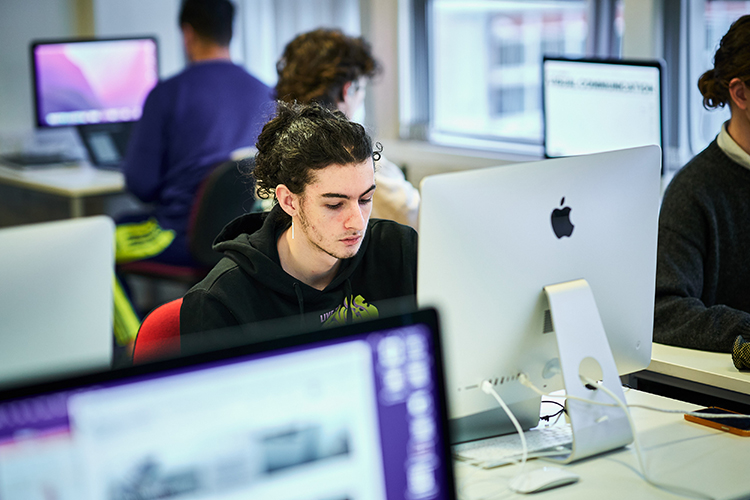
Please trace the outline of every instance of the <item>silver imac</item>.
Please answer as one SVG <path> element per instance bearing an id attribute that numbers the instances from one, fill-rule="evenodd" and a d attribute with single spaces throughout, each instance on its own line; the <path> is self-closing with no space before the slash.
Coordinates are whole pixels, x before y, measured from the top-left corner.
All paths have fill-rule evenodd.
<path id="1" fill-rule="evenodd" d="M 660 201 L 661 150 L 658 145 L 425 177 L 421 187 L 418 305 L 438 307 L 443 327 L 448 398 L 453 443 L 512 432 L 513 428 L 496 402 L 479 388 L 484 380 L 490 380 L 527 430 L 539 423 L 540 397 L 518 382 L 518 375 L 524 372 L 535 385 L 548 392 L 564 387 L 560 371 L 549 369 L 559 363 L 558 344 L 544 287 L 584 278 L 590 287 L 619 376 L 645 368 L 651 361 L 658 209 Z"/>
<path id="2" fill-rule="evenodd" d="M 112 337 L 113 311 L 112 287 L 114 275 L 114 222 L 107 216 L 95 216 L 0 229 L 0 377 L 0 387 L 73 373 L 107 368 L 111 365 L 113 345 Z"/>

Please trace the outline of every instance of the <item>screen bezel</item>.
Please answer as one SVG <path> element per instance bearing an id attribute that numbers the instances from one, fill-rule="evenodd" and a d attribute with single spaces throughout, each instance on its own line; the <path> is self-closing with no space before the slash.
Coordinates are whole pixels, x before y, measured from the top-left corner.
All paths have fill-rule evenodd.
<path id="1" fill-rule="evenodd" d="M 36 58 L 35 56 L 37 47 L 41 46 L 50 45 L 83 44 L 102 42 L 133 41 L 152 41 L 156 50 L 156 56 L 155 61 L 157 77 L 160 75 L 160 62 L 158 38 L 154 35 L 144 35 L 140 36 L 116 37 L 107 37 L 103 38 L 97 37 L 75 38 L 45 39 L 33 40 L 30 44 L 29 49 L 31 73 L 32 98 L 34 109 L 34 123 L 35 127 L 40 129 L 70 127 L 76 125 L 51 125 L 46 123 L 41 120 L 40 113 L 40 97 Z M 133 123 L 131 122 L 110 122 L 113 123 Z"/>
<path id="2" fill-rule="evenodd" d="M 0 391 L 0 403 L 58 392 L 73 391 L 79 388 L 110 387 L 123 384 L 130 380 L 146 380 L 161 375 L 168 376 L 198 369 L 203 366 L 231 364 L 233 360 L 241 361 L 248 356 L 262 357 L 278 350 L 293 350 L 299 347 L 316 344 L 329 345 L 347 341 L 353 336 L 371 333 L 412 325 L 426 325 L 430 331 L 435 361 L 432 365 L 435 375 L 436 412 L 442 428 L 441 456 L 445 458 L 443 466 L 446 473 L 441 477 L 449 500 L 457 499 L 454 477 L 454 469 L 450 445 L 444 369 L 443 364 L 444 359 L 437 311 L 432 307 L 414 311 L 305 333 L 297 333 L 252 344 L 237 345 L 227 348 L 120 368 L 9 388 Z"/>
<path id="3" fill-rule="evenodd" d="M 665 146 L 668 137 L 667 128 L 668 123 L 665 119 L 667 115 L 667 99 L 664 92 L 666 87 L 666 63 L 660 59 L 625 59 L 586 57 L 580 58 L 556 56 L 543 56 L 541 69 L 542 117 L 543 143 L 544 158 L 548 159 L 565 157 L 558 155 L 550 155 L 548 151 L 546 95 L 546 65 L 547 61 L 558 62 L 565 62 L 608 65 L 616 65 L 640 67 L 648 67 L 657 69 L 659 73 L 660 114 L 659 118 L 661 142 L 658 146 L 662 149 L 662 173 L 664 172 L 666 159 Z"/>

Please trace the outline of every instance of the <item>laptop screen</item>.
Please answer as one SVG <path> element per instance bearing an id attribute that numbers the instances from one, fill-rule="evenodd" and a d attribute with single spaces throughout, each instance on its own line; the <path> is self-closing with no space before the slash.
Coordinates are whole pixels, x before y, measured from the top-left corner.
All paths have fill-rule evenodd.
<path id="1" fill-rule="evenodd" d="M 180 498 L 445 499 L 454 497 L 445 415 L 441 362 L 434 311 L 430 310 L 271 342 L 0 393 L 0 498 L 76 498 L 109 499 Z"/>

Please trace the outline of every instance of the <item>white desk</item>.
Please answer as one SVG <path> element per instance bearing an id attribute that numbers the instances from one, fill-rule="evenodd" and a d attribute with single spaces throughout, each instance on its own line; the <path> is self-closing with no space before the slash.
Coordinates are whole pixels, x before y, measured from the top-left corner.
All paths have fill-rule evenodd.
<path id="1" fill-rule="evenodd" d="M 654 343 L 652 350 L 652 362 L 646 370 L 632 375 L 636 381 L 634 386 L 639 387 L 642 380 L 680 389 L 745 404 L 750 406 L 750 371 L 739 371 L 734 365 L 731 358 L 731 354 L 710 352 L 670 346 Z"/>
<path id="2" fill-rule="evenodd" d="M 750 498 L 750 481 L 747 474 L 750 451 L 750 438 L 741 437 L 685 421 L 682 415 L 659 413 L 633 407 L 632 413 L 641 443 L 643 457 L 651 478 L 664 483 L 677 485 L 706 493 L 717 499 Z M 461 462 L 456 462 L 456 479 L 460 498 L 465 500 L 517 498 L 554 499 L 669 499 L 682 498 L 669 492 L 658 489 L 643 480 L 632 443 L 628 447 L 565 466 L 582 477 L 578 483 L 530 495 L 515 494 L 508 489 L 508 481 L 518 473 L 518 466 L 514 465 L 488 470 L 478 469 Z M 681 410 L 697 409 L 695 405 L 665 398 L 651 394 L 631 390 L 626 392 L 627 402 Z M 551 463 L 541 460 L 534 460 L 527 463 L 528 468 L 538 468 Z"/>
<path id="3" fill-rule="evenodd" d="M 69 217 L 80 217 L 84 215 L 84 199 L 87 197 L 121 193 L 125 191 L 124 177 L 121 172 L 97 169 L 86 163 L 82 163 L 74 166 L 48 167 L 36 169 L 16 169 L 0 164 L 0 183 L 17 187 L 27 190 L 60 196 L 68 199 Z"/>

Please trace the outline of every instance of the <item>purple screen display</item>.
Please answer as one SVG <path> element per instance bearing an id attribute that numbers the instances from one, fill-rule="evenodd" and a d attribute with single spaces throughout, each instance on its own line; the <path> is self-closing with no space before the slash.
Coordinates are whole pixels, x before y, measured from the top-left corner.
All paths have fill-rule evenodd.
<path id="1" fill-rule="evenodd" d="M 93 386 L 73 387 L 54 393 L 0 403 L 0 446 L 12 444 L 25 436 L 40 438 L 70 433 L 68 400 L 78 393 L 136 384 L 163 377 L 175 377 L 239 363 L 248 363 L 294 352 L 344 342 L 366 342 L 370 348 L 375 387 L 377 415 L 384 480 L 384 492 L 388 500 L 404 499 L 445 500 L 454 498 L 447 478 L 451 473 L 446 443 L 447 429 L 441 415 L 442 395 L 439 384 L 438 360 L 435 359 L 434 335 L 425 323 L 405 326 L 274 351 L 172 370 L 149 375 L 126 378 Z"/>
<path id="2" fill-rule="evenodd" d="M 145 98 L 158 81 L 157 47 L 154 39 L 134 39 L 130 40 L 111 40 L 42 44 L 36 45 L 33 52 L 38 123 L 42 126 L 62 126 L 135 121 L 140 118 Z"/>
<path id="3" fill-rule="evenodd" d="M 450 498 L 443 478 L 450 473 L 445 462 L 444 449 L 447 430 L 440 427 L 445 424 L 440 419 L 440 397 L 432 341 L 426 325 L 412 325 L 388 331 L 386 335 L 371 335 L 368 339 L 374 356 L 375 380 L 378 403 L 381 437 L 381 447 L 388 499 L 441 499 Z"/>

